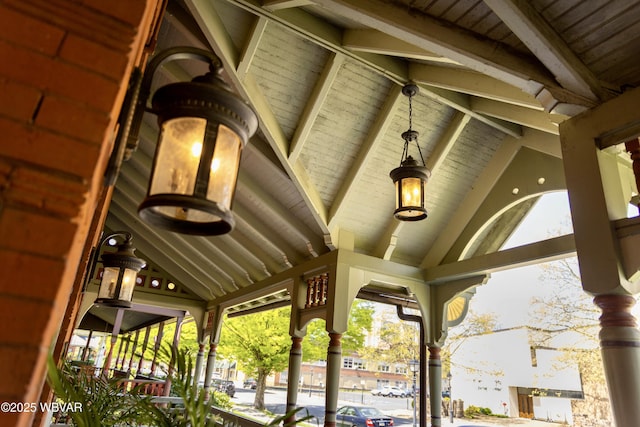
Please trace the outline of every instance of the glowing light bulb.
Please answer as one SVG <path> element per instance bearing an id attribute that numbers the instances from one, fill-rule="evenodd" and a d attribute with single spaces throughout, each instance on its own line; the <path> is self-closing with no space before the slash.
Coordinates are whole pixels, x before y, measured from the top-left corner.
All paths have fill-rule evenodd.
<path id="1" fill-rule="evenodd" d="M 200 142 L 194 142 L 191 148 L 191 154 L 195 157 L 200 157 L 202 150 L 202 143 Z"/>

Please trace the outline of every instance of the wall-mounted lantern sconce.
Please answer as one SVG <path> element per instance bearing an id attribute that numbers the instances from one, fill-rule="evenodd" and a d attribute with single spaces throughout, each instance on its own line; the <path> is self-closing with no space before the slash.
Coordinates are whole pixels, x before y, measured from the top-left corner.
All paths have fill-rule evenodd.
<path id="1" fill-rule="evenodd" d="M 147 193 L 138 210 L 140 217 L 152 225 L 179 233 L 198 235 L 218 235 L 230 232 L 235 224 L 231 210 L 237 181 L 241 152 L 248 140 L 257 131 L 257 118 L 255 113 L 243 100 L 233 93 L 221 76 L 223 68 L 220 59 L 210 51 L 191 47 L 175 47 L 159 53 L 151 59 L 140 84 L 129 125 L 123 127 L 130 128 L 127 146 L 135 145 L 145 110 L 157 115 L 160 130 Z M 153 78 L 157 68 L 171 60 L 202 60 L 209 64 L 209 72 L 190 81 L 168 84 L 157 89 L 153 95 L 150 109 L 146 108 Z"/>
<path id="2" fill-rule="evenodd" d="M 395 185 L 396 193 L 396 208 L 393 215 L 399 220 L 406 221 L 417 221 L 427 218 L 427 211 L 425 207 L 425 185 L 431 174 L 424 161 L 418 142 L 418 132 L 412 129 L 412 97 L 418 93 L 418 87 L 413 84 L 407 84 L 402 88 L 402 93 L 409 98 L 409 129 L 402 134 L 404 145 L 403 153 L 401 159 L 400 166 L 394 169 L 390 172 L 390 176 Z M 415 142 L 422 165 L 409 154 L 409 146 L 411 142 Z"/>
<path id="3" fill-rule="evenodd" d="M 117 241 L 117 237 L 125 239 L 122 243 L 118 245 L 115 252 L 102 252 L 101 261 L 103 265 L 103 270 L 97 299 L 95 300 L 94 304 L 104 306 L 122 308 L 130 308 L 134 288 L 135 288 L 137 275 L 140 270 L 146 265 L 146 261 L 135 256 L 135 249 L 132 245 L 132 237 L 130 233 L 126 232 L 116 232 L 105 237 L 97 248 L 91 263 L 91 268 L 88 277 L 88 281 L 92 278 L 95 267 L 98 261 L 97 257 L 102 247 L 106 244 L 115 245 Z"/>

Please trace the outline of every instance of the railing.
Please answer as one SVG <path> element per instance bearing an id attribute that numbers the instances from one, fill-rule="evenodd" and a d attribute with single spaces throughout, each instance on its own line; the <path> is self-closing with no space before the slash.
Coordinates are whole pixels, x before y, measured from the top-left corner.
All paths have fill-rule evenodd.
<path id="1" fill-rule="evenodd" d="M 122 390 L 127 393 L 131 392 L 134 388 L 139 387 L 138 392 L 140 394 L 155 396 L 163 396 L 165 389 L 165 382 L 156 380 L 132 379 L 125 379 L 118 382 Z"/>
<path id="2" fill-rule="evenodd" d="M 212 408 L 212 413 L 219 416 L 223 421 L 221 425 L 232 425 L 235 427 L 264 427 L 264 424 L 242 416 L 243 415 L 236 414 L 217 408 Z M 182 399 L 178 397 L 158 396 L 151 399 L 157 405 L 169 404 L 178 405 L 176 410 L 180 410 L 179 406 L 182 402 Z M 71 424 L 67 424 L 54 422 L 49 427 L 67 427 Z"/>

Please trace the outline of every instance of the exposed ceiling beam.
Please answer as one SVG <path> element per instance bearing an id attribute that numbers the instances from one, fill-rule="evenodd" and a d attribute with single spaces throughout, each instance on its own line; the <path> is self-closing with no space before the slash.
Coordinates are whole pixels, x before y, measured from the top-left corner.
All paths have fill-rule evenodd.
<path id="1" fill-rule="evenodd" d="M 305 108 L 300 117 L 298 126 L 296 129 L 290 144 L 289 153 L 289 162 L 295 164 L 309 135 L 319 113 L 344 62 L 344 55 L 334 53 L 328 60 L 312 92 L 307 100 Z"/>
<path id="2" fill-rule="evenodd" d="M 314 3 L 312 0 L 263 0 L 262 3 L 264 7 L 268 10 L 273 11 L 284 9 L 304 6 L 311 5 Z"/>
<path id="3" fill-rule="evenodd" d="M 353 51 L 363 52 L 414 59 L 425 61 L 436 62 L 450 64 L 456 64 L 458 63 L 450 59 L 425 50 L 374 29 L 352 29 L 350 30 L 345 30 L 342 43 L 344 47 Z"/>
<path id="4" fill-rule="evenodd" d="M 208 308 L 213 308 L 217 306 L 224 309 L 249 301 L 260 298 L 279 292 L 286 290 L 295 282 L 309 271 L 313 271 L 335 264 L 339 251 L 332 251 L 276 274 L 262 281 L 254 283 L 241 291 L 225 295 L 215 300 Z"/>
<path id="5" fill-rule="evenodd" d="M 417 83 L 459 92 L 538 110 L 543 110 L 542 105 L 534 96 L 495 78 L 473 71 L 454 68 L 447 68 L 424 64 L 412 63 L 409 69 L 412 80 Z"/>
<path id="6" fill-rule="evenodd" d="M 388 56 L 354 51 L 343 46 L 343 32 L 316 17 L 296 8 L 271 13 L 263 8 L 257 0 L 226 0 L 259 16 L 264 16 L 277 23 L 320 45 L 333 52 L 338 52 L 381 74 L 398 84 L 403 85 L 412 80 L 406 61 Z M 468 106 L 468 100 L 461 94 L 429 86 L 422 86 L 422 92 L 431 98 L 466 114 L 470 114 L 475 118 L 509 135 L 518 136 L 521 132 L 520 126 L 473 112 Z M 210 7 L 204 6 L 203 11 L 207 13 Z M 203 6 L 197 6 L 194 13 L 198 11 Z M 196 3 L 204 0 L 187 0 Z M 203 21 L 207 23 L 210 18 L 206 17 Z"/>
<path id="7" fill-rule="evenodd" d="M 329 229 L 333 228 L 334 221 L 339 215 L 351 193 L 355 191 L 355 188 L 366 168 L 367 163 L 384 137 L 399 107 L 401 99 L 403 98 L 402 89 L 399 85 L 394 85 L 391 89 L 378 115 L 378 117 L 371 128 L 356 157 L 350 167 L 337 192 L 329 212 Z"/>
<path id="8" fill-rule="evenodd" d="M 421 264 L 421 268 L 429 268 L 438 265 L 446 255 L 448 251 L 463 231 L 466 225 L 473 216 L 502 174 L 516 155 L 521 146 L 520 141 L 513 138 L 506 138 L 502 145 L 495 154 L 482 173 L 473 184 L 470 191 L 459 206 L 465 207 L 457 210 L 450 219 L 444 229 L 439 233 L 438 237 L 429 250 Z"/>
<path id="9" fill-rule="evenodd" d="M 484 1 L 493 11 L 547 68 L 552 72 L 559 83 L 567 89 L 575 93 L 593 100 L 600 98 L 604 100 L 606 96 L 598 80 L 546 21 L 534 8 L 529 1 L 522 0 L 486 0 Z"/>
<path id="10" fill-rule="evenodd" d="M 552 115 L 544 111 L 538 111 L 488 99 L 475 97 L 471 99 L 471 108 L 476 112 L 485 115 L 497 118 L 531 128 L 556 135 L 559 135 L 559 128 L 557 122 L 552 121 Z M 559 122 L 563 118 L 557 118 Z"/>
<path id="11" fill-rule="evenodd" d="M 461 278 L 491 273 L 564 258 L 575 255 L 575 243 L 573 234 L 570 234 L 504 250 L 433 267 L 425 270 L 424 280 L 429 284 L 435 284 Z"/>
<path id="12" fill-rule="evenodd" d="M 328 237 L 329 231 L 326 225 L 326 209 L 311 182 L 300 178 L 305 176 L 299 170 L 295 170 L 288 161 L 288 142 L 273 112 L 255 80 L 251 74 L 246 74 L 241 82 L 235 71 L 239 62 L 239 54 L 230 35 L 226 31 L 223 22 L 211 2 L 203 0 L 186 0 L 187 5 L 200 27 L 227 69 L 232 80 L 245 99 L 249 101 L 257 113 L 261 129 L 294 184 L 298 189 L 305 200 L 324 235 Z M 252 7 L 261 9 L 261 5 L 252 4 Z"/>
<path id="13" fill-rule="evenodd" d="M 493 76 L 516 87 L 533 94 L 539 92 L 540 86 L 532 85 L 532 80 L 542 85 L 555 85 L 553 77 L 534 57 L 528 58 L 513 53 L 505 46 L 501 46 L 490 40 L 484 40 L 450 24 L 425 15 L 408 14 L 405 8 L 380 0 L 316 0 L 316 4 L 370 28 L 374 28 L 393 37 L 448 58 L 481 73 Z"/>
<path id="14" fill-rule="evenodd" d="M 458 112 L 456 112 L 451 121 L 442 135 L 426 161 L 426 165 L 430 170 L 432 174 L 437 173 L 445 159 L 464 129 L 471 119 L 471 116 Z"/>
<path id="15" fill-rule="evenodd" d="M 240 81 L 244 80 L 250 66 L 269 22 L 266 18 L 257 16 L 242 49 L 239 62 L 236 68 L 236 73 Z"/>
<path id="16" fill-rule="evenodd" d="M 442 104 L 447 105 L 454 109 L 471 116 L 471 117 L 484 123 L 491 127 L 511 136 L 518 138 L 521 136 L 523 131 L 521 126 L 517 124 L 500 119 L 487 116 L 474 111 L 471 106 L 471 101 L 472 97 L 466 94 L 430 86 L 420 85 L 421 93 Z"/>

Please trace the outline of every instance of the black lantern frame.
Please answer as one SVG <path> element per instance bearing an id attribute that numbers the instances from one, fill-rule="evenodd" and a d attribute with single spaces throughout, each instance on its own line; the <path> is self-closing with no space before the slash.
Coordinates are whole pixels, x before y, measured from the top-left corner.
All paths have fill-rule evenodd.
<path id="1" fill-rule="evenodd" d="M 412 97 L 416 95 L 419 90 L 417 86 L 413 84 L 407 84 L 402 88 L 402 93 L 409 98 L 409 129 L 401 134 L 404 141 L 404 147 L 399 167 L 392 170 L 389 174 L 395 185 L 396 191 L 395 197 L 396 201 L 396 207 L 394 214 L 396 219 L 404 221 L 418 221 L 427 218 L 427 211 L 425 205 L 425 186 L 431 174 L 425 163 L 418 141 L 419 132 L 412 130 Z M 409 154 L 410 143 L 415 143 L 421 164 Z"/>
<path id="2" fill-rule="evenodd" d="M 135 256 L 135 249 L 132 244 L 132 235 L 127 232 L 121 231 L 110 234 L 103 239 L 98 247 L 91 264 L 91 270 L 88 276 L 89 281 L 92 278 L 95 267 L 98 261 L 97 256 L 104 245 L 111 240 L 119 237 L 124 239 L 122 243 L 118 244 L 115 252 L 102 252 L 101 259 L 103 269 L 97 298 L 94 303 L 95 305 L 119 308 L 129 308 L 132 306 L 131 302 L 136 283 L 137 275 L 140 270 L 145 267 L 146 261 Z"/>
<path id="3" fill-rule="evenodd" d="M 155 226 L 175 232 L 196 235 L 220 235 L 230 232 L 236 225 L 231 211 L 236 187 L 242 150 L 257 128 L 257 117 L 254 111 L 240 98 L 231 89 L 221 76 L 223 70 L 221 60 L 210 51 L 192 47 L 175 47 L 159 53 L 150 60 L 140 83 L 131 119 L 127 146 L 136 146 L 143 113 L 147 111 L 157 115 L 160 130 L 146 196 L 139 206 L 138 213 L 143 220 Z M 168 62 L 178 60 L 199 60 L 209 64 L 209 72 L 190 81 L 173 83 L 158 88 L 152 96 L 151 109 L 147 107 L 152 82 L 157 69 Z"/>

